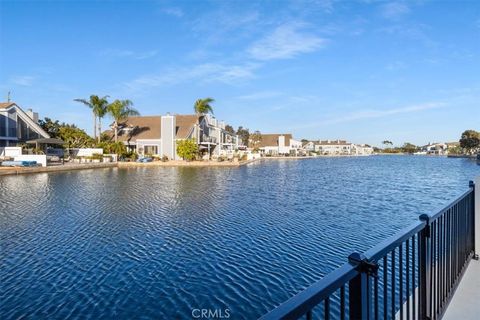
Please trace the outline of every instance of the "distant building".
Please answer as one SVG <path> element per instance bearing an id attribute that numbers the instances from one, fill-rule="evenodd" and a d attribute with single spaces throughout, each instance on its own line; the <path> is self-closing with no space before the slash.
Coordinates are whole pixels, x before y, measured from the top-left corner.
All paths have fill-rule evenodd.
<path id="1" fill-rule="evenodd" d="M 232 134 L 225 130 L 225 123 L 216 119 L 210 115 L 200 115 L 193 114 L 189 115 L 142 116 L 133 116 L 128 118 L 120 124 L 118 139 L 124 143 L 129 150 L 135 151 L 141 155 L 151 155 L 166 156 L 170 159 L 181 159 L 176 153 L 177 141 L 185 139 L 194 139 L 198 145 L 200 152 L 206 155 L 219 155 L 232 153 L 237 148 L 239 140 L 237 136 Z M 110 130 L 109 135 L 114 136 Z"/>
<path id="2" fill-rule="evenodd" d="M 318 141 L 308 141 L 304 143 L 303 144 L 302 146 L 305 151 L 310 152 L 315 151 L 315 145 L 318 144 Z"/>
<path id="3" fill-rule="evenodd" d="M 370 145 L 364 144 L 356 144 L 352 149 L 352 154 L 355 155 L 370 155 L 374 153 L 374 149 Z"/>
<path id="4" fill-rule="evenodd" d="M 34 112 L 30 109 L 26 111 L 22 110 L 18 105 L 12 102 L 8 102 L 4 103 L 0 103 L 0 147 L 4 147 L 15 146 L 26 141 L 41 138 L 50 138 L 47 132 L 42 129 L 38 123 L 38 113 Z"/>
<path id="5" fill-rule="evenodd" d="M 368 155 L 373 154 L 374 149 L 370 146 L 365 144 L 355 144 L 348 142 L 345 140 L 324 140 L 314 142 L 314 151 L 322 155 Z"/>
<path id="6" fill-rule="evenodd" d="M 428 155 L 447 155 L 449 146 L 445 143 L 428 143 L 430 144 L 421 147 L 422 152 L 426 153 Z"/>
<path id="7" fill-rule="evenodd" d="M 315 146 L 315 151 L 322 155 L 351 155 L 352 153 L 353 144 L 348 142 L 344 140 L 323 140 L 318 142 Z"/>
<path id="8" fill-rule="evenodd" d="M 302 142 L 298 140 L 293 139 L 292 134 L 262 134 L 259 143 L 259 148 L 261 153 L 269 155 L 287 155 L 285 154 L 293 155 L 297 155 L 298 151 L 302 149 Z"/>

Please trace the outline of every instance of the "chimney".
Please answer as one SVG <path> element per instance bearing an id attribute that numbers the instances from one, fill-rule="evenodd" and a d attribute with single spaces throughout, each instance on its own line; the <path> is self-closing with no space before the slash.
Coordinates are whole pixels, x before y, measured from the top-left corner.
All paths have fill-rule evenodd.
<path id="1" fill-rule="evenodd" d="M 39 117 L 37 112 L 32 112 L 34 111 L 30 108 L 31 109 L 27 109 L 27 114 L 34 122 L 38 124 Z"/>

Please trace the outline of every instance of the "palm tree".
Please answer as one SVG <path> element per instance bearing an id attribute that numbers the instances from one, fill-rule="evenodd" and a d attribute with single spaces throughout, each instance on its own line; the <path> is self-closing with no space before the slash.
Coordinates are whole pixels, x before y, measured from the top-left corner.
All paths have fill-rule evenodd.
<path id="1" fill-rule="evenodd" d="M 197 100 L 194 105 L 194 109 L 195 113 L 199 114 L 203 114 L 212 113 L 213 115 L 213 107 L 209 104 L 213 102 L 216 101 L 212 98 L 207 97 L 207 98 Z"/>
<path id="2" fill-rule="evenodd" d="M 112 116 L 114 120 L 113 127 L 114 132 L 115 142 L 118 142 L 118 132 L 119 122 L 126 119 L 130 116 L 134 116 L 140 114 L 136 109 L 132 108 L 133 104 L 130 100 L 117 100 L 108 105 L 107 109 L 107 113 Z"/>
<path id="3" fill-rule="evenodd" d="M 79 102 L 89 107 L 92 111 L 94 122 L 94 128 L 93 132 L 94 138 L 97 138 L 97 129 L 98 131 L 98 142 L 100 142 L 101 128 L 101 120 L 105 115 L 107 110 L 108 102 L 107 98 L 109 98 L 109 96 L 100 97 L 96 95 L 91 95 L 89 99 L 74 99 L 74 101 Z M 98 128 L 97 125 L 97 118 L 98 120 Z"/>

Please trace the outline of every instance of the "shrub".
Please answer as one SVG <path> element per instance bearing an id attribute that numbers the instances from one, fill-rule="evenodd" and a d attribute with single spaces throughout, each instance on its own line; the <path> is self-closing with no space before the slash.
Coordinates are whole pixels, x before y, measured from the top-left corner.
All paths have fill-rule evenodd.
<path id="1" fill-rule="evenodd" d="M 125 156 L 127 154 L 127 150 L 125 144 L 122 142 L 112 142 L 104 141 L 97 144 L 97 147 L 103 149 L 104 153 L 111 154 L 116 154 L 121 156 Z"/>
<path id="2" fill-rule="evenodd" d="M 93 160 L 102 160 L 103 158 L 103 154 L 94 153 L 90 158 Z"/>
<path id="3" fill-rule="evenodd" d="M 184 140 L 181 140 L 177 142 L 177 154 L 184 159 L 188 161 L 190 161 L 194 160 L 198 152 L 198 147 L 196 141 L 193 139 L 188 139 Z"/>

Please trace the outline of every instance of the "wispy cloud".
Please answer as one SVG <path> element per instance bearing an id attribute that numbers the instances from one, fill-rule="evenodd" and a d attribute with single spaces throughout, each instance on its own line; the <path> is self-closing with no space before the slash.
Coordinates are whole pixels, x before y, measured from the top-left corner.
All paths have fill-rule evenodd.
<path id="1" fill-rule="evenodd" d="M 162 12 L 168 15 L 173 16 L 179 18 L 183 17 L 184 15 L 184 13 L 182 9 L 178 7 L 169 7 L 171 8 L 166 8 L 162 10 Z"/>
<path id="2" fill-rule="evenodd" d="M 31 76 L 23 75 L 25 76 L 15 76 L 10 79 L 10 83 L 11 82 L 17 85 L 24 86 L 32 86 L 35 79 L 35 77 Z"/>
<path id="3" fill-rule="evenodd" d="M 222 44 L 230 43 L 235 40 L 249 38 L 252 34 L 257 32 L 262 25 L 269 24 L 263 19 L 262 19 L 259 12 L 255 10 L 249 10 L 233 8 L 228 5 L 217 10 L 201 15 L 197 18 L 191 21 L 193 34 L 200 38 L 202 41 L 203 45 Z"/>
<path id="4" fill-rule="evenodd" d="M 331 13 L 334 11 L 334 4 L 339 0 L 292 0 L 289 6 L 299 12 L 305 11 L 308 13 L 314 13 L 320 11 L 320 12 Z"/>
<path id="5" fill-rule="evenodd" d="M 271 34 L 256 42 L 247 50 L 252 59 L 261 60 L 288 59 L 303 53 L 313 52 L 325 46 L 327 40 L 316 35 L 305 31 L 305 24 L 299 23 L 289 23 L 277 27 Z"/>
<path id="6" fill-rule="evenodd" d="M 402 2 L 391 2 L 385 4 L 381 6 L 381 12 L 383 17 L 389 19 L 397 19 L 401 17 L 410 12 L 410 8 L 409 7 L 406 3 Z"/>
<path id="7" fill-rule="evenodd" d="M 236 99 L 243 100 L 259 100 L 273 98 L 277 97 L 282 95 L 282 93 L 277 91 L 260 91 L 262 92 L 257 92 L 250 94 L 240 96 L 236 97 Z"/>
<path id="8" fill-rule="evenodd" d="M 141 60 L 151 58 L 157 55 L 159 51 L 155 50 L 144 51 L 142 52 L 137 52 L 130 50 L 111 49 L 107 49 L 100 52 L 101 57 L 102 56 L 108 57 L 123 58 L 133 58 L 131 59 Z"/>
<path id="9" fill-rule="evenodd" d="M 133 90 L 141 90 L 150 87 L 155 87 L 173 85 L 194 80 L 198 80 L 203 83 L 218 82 L 226 83 L 230 84 L 239 81 L 252 78 L 254 77 L 254 70 L 260 67 L 256 64 L 230 65 L 208 63 L 186 68 L 176 69 L 163 72 L 159 75 L 145 75 L 137 78 L 132 81 L 125 83 L 126 87 Z"/>
<path id="10" fill-rule="evenodd" d="M 312 123 L 308 123 L 296 128 L 306 128 L 317 127 L 323 125 L 327 125 L 351 122 L 362 120 L 381 118 L 387 117 L 395 115 L 402 114 L 416 113 L 428 110 L 440 108 L 445 106 L 445 103 L 433 102 L 426 103 L 402 107 L 383 110 L 367 109 L 346 114 L 316 122 Z"/>

